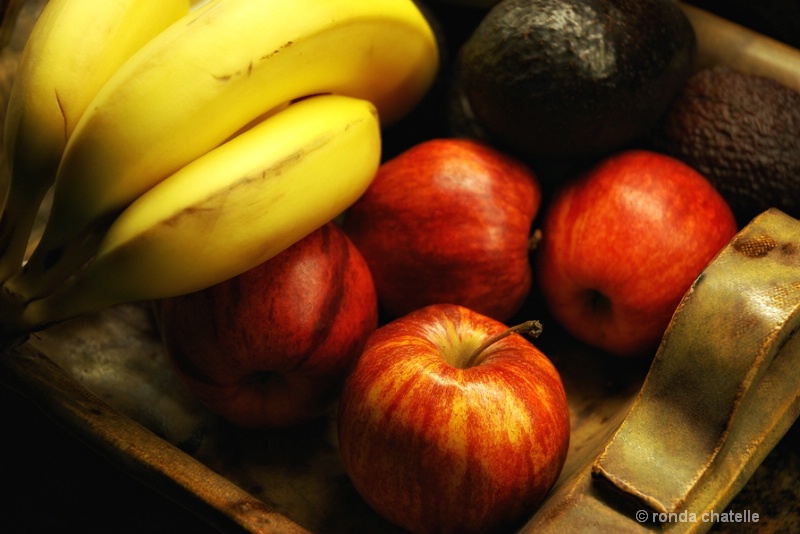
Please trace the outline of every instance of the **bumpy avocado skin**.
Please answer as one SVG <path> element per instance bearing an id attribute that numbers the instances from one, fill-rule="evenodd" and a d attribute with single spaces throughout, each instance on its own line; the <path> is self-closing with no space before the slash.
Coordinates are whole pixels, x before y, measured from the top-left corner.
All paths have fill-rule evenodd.
<path id="1" fill-rule="evenodd" d="M 461 87 L 472 112 L 483 128 L 511 149 L 526 156 L 557 158 L 577 156 L 596 156 L 621 147 L 640 136 L 654 125 L 692 70 L 696 51 L 696 39 L 691 23 L 671 0 L 503 0 L 490 11 L 462 47 L 458 57 Z"/>
<path id="2" fill-rule="evenodd" d="M 774 80 L 740 72 L 724 67 L 702 69 L 693 75 L 671 105 L 655 132 L 654 147 L 686 162 L 708 178 L 732 207 L 740 227 L 768 208 L 777 207 L 793 217 L 800 217 L 800 94 Z"/>

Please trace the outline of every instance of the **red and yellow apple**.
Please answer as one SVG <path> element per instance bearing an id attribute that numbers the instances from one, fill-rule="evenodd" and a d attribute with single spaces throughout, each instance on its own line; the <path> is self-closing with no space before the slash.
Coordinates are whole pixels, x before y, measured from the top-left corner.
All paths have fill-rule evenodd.
<path id="1" fill-rule="evenodd" d="M 381 308 L 389 318 L 395 318 L 430 304 L 449 303 L 463 305 L 502 321 L 509 319 L 521 306 L 531 289 L 532 277 L 528 244 L 533 220 L 537 214 L 541 199 L 540 187 L 535 175 L 525 165 L 490 147 L 471 140 L 448 138 L 421 142 L 383 164 L 367 191 L 345 214 L 344 228 L 366 259 L 373 274 Z"/>
<path id="2" fill-rule="evenodd" d="M 509 531 L 529 517 L 557 479 L 565 461 L 569 443 L 570 421 L 568 404 L 559 373 L 549 359 L 528 340 L 500 322 L 462 306 L 441 304 L 422 308 L 379 327 L 368 340 L 365 350 L 345 383 L 340 400 L 338 416 L 339 444 L 344 466 L 356 490 L 373 509 L 388 520 L 413 532 L 451 532 L 460 534 Z"/>
<path id="3" fill-rule="evenodd" d="M 283 426 L 305 422 L 329 412 L 338 396 L 343 382 L 363 348 L 367 338 L 378 326 L 377 298 L 369 269 L 359 252 L 339 227 L 330 222 L 256 268 L 204 290 L 158 302 L 160 329 L 166 351 L 177 373 L 202 403 L 234 424 L 247 427 Z"/>
<path id="4" fill-rule="evenodd" d="M 566 330 L 582 341 L 619 356 L 642 356 L 654 352 L 680 300 L 704 268 L 738 230 L 730 206 L 703 176 L 676 159 L 650 151 L 630 150 L 607 157 L 581 176 L 563 186 L 549 202 L 542 223 L 542 238 L 537 251 L 537 274 L 542 293 L 550 312 Z"/>

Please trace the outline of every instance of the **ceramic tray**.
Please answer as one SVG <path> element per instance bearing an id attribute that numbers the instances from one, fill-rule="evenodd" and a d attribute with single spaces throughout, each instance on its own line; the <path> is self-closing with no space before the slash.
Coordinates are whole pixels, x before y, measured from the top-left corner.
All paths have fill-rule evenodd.
<path id="1" fill-rule="evenodd" d="M 654 360 L 619 362 L 578 343 L 562 332 L 535 303 L 522 312 L 543 322 L 545 331 L 537 343 L 561 371 L 570 403 L 572 431 L 569 455 L 558 484 L 521 531 L 651 531 L 697 532 L 711 529 L 714 521 L 672 521 L 669 514 L 722 512 L 797 418 L 800 407 L 800 339 L 793 335 L 800 323 L 800 222 L 771 210 L 745 228 L 707 268 L 684 299 Z M 185 391 L 168 366 L 147 303 L 124 305 L 55 326 L 33 336 L 27 343 L 0 355 L 0 382 L 23 394 L 88 444 L 130 473 L 225 532 L 278 533 L 311 532 L 398 532 L 369 509 L 351 486 L 339 459 L 333 416 L 290 430 L 255 431 L 232 428 L 208 412 Z M 748 71 L 773 76 L 800 90 L 799 52 L 684 5 L 698 29 L 702 62 L 728 63 Z M 24 20 L 31 20 L 42 3 L 29 1 L 20 17 L 18 34 L 2 54 L 5 92 L 24 34 Z M 648 521 L 636 520 L 640 511 L 646 512 Z"/>

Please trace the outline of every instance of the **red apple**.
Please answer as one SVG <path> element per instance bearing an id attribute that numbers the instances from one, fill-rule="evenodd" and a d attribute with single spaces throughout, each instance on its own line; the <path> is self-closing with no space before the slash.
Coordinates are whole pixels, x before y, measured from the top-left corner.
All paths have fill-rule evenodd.
<path id="1" fill-rule="evenodd" d="M 681 298 L 708 263 L 735 234 L 737 227 L 730 207 L 706 179 L 691 168 L 675 159 L 649 151 L 627 151 L 606 158 L 580 177 L 564 186 L 549 203 L 542 224 L 542 238 L 537 252 L 538 280 L 549 310 L 565 329 L 584 342 L 620 356 L 638 356 L 650 354 L 655 350 Z"/>
<path id="2" fill-rule="evenodd" d="M 521 306 L 530 291 L 532 280 L 528 244 L 532 222 L 538 211 L 541 197 L 539 184 L 531 171 L 521 163 L 486 145 L 464 139 L 434 139 L 418 144 L 383 164 L 366 193 L 346 212 L 344 228 L 366 259 L 373 274 L 381 307 L 391 319 L 430 304 L 451 303 L 463 305 L 502 321 L 511 317 Z"/>
<path id="3" fill-rule="evenodd" d="M 281 426 L 305 422 L 329 411 L 367 338 L 377 327 L 377 299 L 371 275 L 363 258 L 341 229 L 330 222 L 263 264 L 234 278 L 201 291 L 164 300 L 159 303 L 160 328 L 165 347 L 175 370 L 196 396 L 213 411 L 235 424 L 248 427 Z"/>
<path id="4" fill-rule="evenodd" d="M 502 323 L 462 306 L 443 304 L 424 307 L 378 328 L 369 339 L 365 350 L 345 384 L 340 400 L 338 419 L 339 445 L 346 472 L 365 501 L 383 517 L 413 532 L 508 532 L 529 517 L 559 476 L 567 454 L 570 430 L 569 409 L 559 373 L 549 360 L 524 337 L 514 332 L 501 339 L 494 338 L 510 330 Z"/>

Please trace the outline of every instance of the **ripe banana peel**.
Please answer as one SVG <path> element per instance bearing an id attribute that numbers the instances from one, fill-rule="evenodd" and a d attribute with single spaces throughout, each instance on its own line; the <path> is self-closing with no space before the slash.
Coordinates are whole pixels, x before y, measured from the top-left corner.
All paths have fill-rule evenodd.
<path id="1" fill-rule="evenodd" d="M 215 147 L 264 114 L 295 99 L 314 94 L 335 93 L 373 101 L 384 124 L 398 119 L 417 103 L 431 83 L 438 66 L 436 41 L 430 26 L 412 0 L 292 0 L 214 0 L 198 8 L 155 37 L 117 71 L 95 97 L 67 144 L 56 178 L 53 209 L 39 246 L 10 290 L 29 298 L 40 297 L 76 265 L 86 260 L 86 243 L 105 227 L 105 221 L 164 178 Z M 37 279 L 56 278 L 41 288 Z M 66 269 L 52 264 L 67 261 Z"/>
<path id="2" fill-rule="evenodd" d="M 41 13 L 22 53 L 9 97 L 8 111 L 4 126 L 4 141 L 11 179 L 0 203 L 5 203 L 4 215 L 0 220 L 0 282 L 19 269 L 33 222 L 43 197 L 53 183 L 67 140 L 92 99 L 124 62 L 154 36 L 189 12 L 189 0 L 50 0 Z"/>
<path id="3" fill-rule="evenodd" d="M 293 104 L 184 167 L 139 197 L 111 224 L 93 260 L 55 293 L 28 304 L 22 317 L 25 326 L 33 327 L 124 302 L 163 298 L 198 290 L 256 267 L 337 216 L 366 190 L 377 170 L 381 155 L 380 128 L 377 112 L 369 101 L 336 95 L 316 95 Z"/>
<path id="4" fill-rule="evenodd" d="M 428 90 L 438 70 L 438 50 L 433 32 L 413 0 L 293 0 L 212 0 L 198 4 L 130 55 L 92 96 L 57 154 L 52 210 L 41 240 L 23 268 L 3 282 L 0 303 L 0 337 L 22 334 L 87 311 L 98 310 L 115 303 L 176 295 L 218 283 L 265 261 L 345 210 L 367 188 L 380 162 L 381 126 L 397 120 L 413 108 Z M 12 231 L 27 239 L 30 229 L 16 224 Z M 14 210 L 11 197 L 3 215 Z"/>

